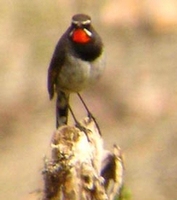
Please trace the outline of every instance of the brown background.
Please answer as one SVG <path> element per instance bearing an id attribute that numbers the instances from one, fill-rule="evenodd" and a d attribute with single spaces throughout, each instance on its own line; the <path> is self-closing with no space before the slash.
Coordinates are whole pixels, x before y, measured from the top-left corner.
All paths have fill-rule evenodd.
<path id="1" fill-rule="evenodd" d="M 111 149 L 113 143 L 118 144 L 124 152 L 126 169 L 125 176 L 125 183 L 132 196 L 132 200 L 171 200 L 177 198 L 176 190 L 177 186 L 177 122 L 177 8 L 177 2 L 173 0 L 138 0 L 86 1 L 82 0 L 74 1 L 60 0 L 56 1 L 46 0 L 22 0 L 0 0 L 0 104 L 0 199 L 13 200 L 27 199 L 29 193 L 37 189 L 41 186 L 43 158 L 49 149 L 50 139 L 55 127 L 54 111 L 55 101 L 49 102 L 46 86 L 46 78 L 48 65 L 56 43 L 61 35 L 69 25 L 71 16 L 79 11 L 92 15 L 93 23 L 104 40 L 107 57 L 107 67 L 103 77 L 96 85 L 82 93 L 87 104 L 97 118 L 103 133 L 106 148 Z M 71 104 L 79 119 L 85 116 L 84 110 L 76 95 L 72 95 Z"/>

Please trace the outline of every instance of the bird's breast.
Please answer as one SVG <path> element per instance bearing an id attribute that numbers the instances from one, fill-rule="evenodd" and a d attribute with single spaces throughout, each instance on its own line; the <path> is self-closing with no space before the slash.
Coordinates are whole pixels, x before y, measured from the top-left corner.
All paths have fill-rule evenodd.
<path id="1" fill-rule="evenodd" d="M 100 57 L 91 62 L 82 60 L 73 56 L 69 56 L 65 61 L 64 65 L 62 67 L 60 72 L 58 76 L 57 85 L 57 89 L 69 92 L 78 92 L 92 84 L 96 81 L 98 80 L 102 73 L 105 65 L 104 56 L 105 55 L 101 55 Z"/>

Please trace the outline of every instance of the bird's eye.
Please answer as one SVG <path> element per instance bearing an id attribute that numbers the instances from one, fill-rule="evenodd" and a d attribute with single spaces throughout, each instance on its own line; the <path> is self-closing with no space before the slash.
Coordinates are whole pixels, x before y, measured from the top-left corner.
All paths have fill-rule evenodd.
<path id="1" fill-rule="evenodd" d="M 91 24 L 83 24 L 82 27 L 86 29 L 89 29 L 90 25 Z"/>
<path id="2" fill-rule="evenodd" d="M 73 21 L 72 24 L 71 24 L 73 28 L 80 28 L 78 27 L 82 28 L 80 27 L 87 29 L 91 28 L 90 27 L 90 22 L 88 21 L 84 22 L 86 21 L 83 22 Z"/>

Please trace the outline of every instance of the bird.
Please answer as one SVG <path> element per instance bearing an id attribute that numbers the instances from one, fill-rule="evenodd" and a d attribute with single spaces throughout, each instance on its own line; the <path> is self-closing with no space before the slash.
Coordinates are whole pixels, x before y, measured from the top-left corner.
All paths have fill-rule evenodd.
<path id="1" fill-rule="evenodd" d="M 95 85 L 93 84 L 98 81 L 98 80 L 104 70 L 105 66 L 105 59 L 104 46 L 101 38 L 97 32 L 93 27 L 90 16 L 86 14 L 75 14 L 71 19 L 71 23 L 68 29 L 64 33 L 59 40 L 56 46 L 48 68 L 48 80 L 47 85 L 48 89 L 49 97 L 52 101 L 55 93 L 57 94 L 56 107 L 56 128 L 61 126 L 67 124 L 68 117 L 69 103 L 69 98 L 71 93 L 78 93 L 89 86 Z"/>

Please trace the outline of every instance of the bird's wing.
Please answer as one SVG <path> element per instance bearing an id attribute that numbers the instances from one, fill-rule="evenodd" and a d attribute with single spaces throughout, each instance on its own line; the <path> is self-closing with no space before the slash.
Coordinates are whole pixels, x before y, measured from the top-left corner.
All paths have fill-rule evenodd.
<path id="1" fill-rule="evenodd" d="M 64 63 L 65 57 L 65 48 L 64 44 L 65 45 L 62 39 L 63 38 L 61 38 L 58 43 L 53 54 L 53 56 L 50 63 L 48 70 L 48 91 L 50 99 L 52 99 L 54 97 L 55 87 L 57 80 L 58 74 L 59 74 L 62 67 Z"/>

